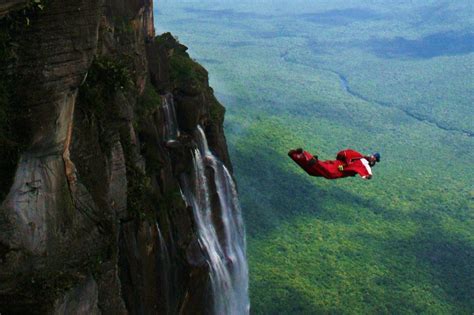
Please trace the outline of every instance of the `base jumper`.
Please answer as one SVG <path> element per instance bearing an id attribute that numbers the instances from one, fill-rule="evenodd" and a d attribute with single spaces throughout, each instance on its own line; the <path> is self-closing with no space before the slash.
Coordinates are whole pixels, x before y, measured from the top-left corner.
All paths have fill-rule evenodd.
<path id="1" fill-rule="evenodd" d="M 359 174 L 363 179 L 372 179 L 372 172 L 371 168 L 378 162 L 380 161 L 380 153 L 375 153 L 364 156 L 364 155 L 354 150 L 350 149 L 343 150 L 337 153 L 336 160 L 332 160 L 320 161 L 317 156 L 314 156 L 308 152 L 300 148 L 288 151 L 288 155 L 292 159 L 311 176 L 323 177 L 327 179 L 334 179 L 352 176 Z"/>

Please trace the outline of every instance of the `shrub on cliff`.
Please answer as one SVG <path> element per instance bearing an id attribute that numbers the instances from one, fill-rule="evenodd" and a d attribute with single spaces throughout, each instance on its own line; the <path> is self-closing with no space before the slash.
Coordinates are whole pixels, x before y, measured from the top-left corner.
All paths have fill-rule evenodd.
<path id="1" fill-rule="evenodd" d="M 80 99 L 86 106 L 88 110 L 99 118 L 103 117 L 107 101 L 119 90 L 123 90 L 133 84 L 131 79 L 130 72 L 123 61 L 104 56 L 97 56 L 94 60 L 88 72 L 87 77 L 80 89 L 79 95 Z"/>
<path id="2" fill-rule="evenodd" d="M 156 42 L 160 47 L 166 51 L 169 58 L 170 74 L 170 79 L 173 91 L 174 89 L 189 95 L 195 95 L 205 90 L 208 86 L 208 74 L 205 68 L 191 58 L 187 52 L 187 47 L 179 43 L 179 41 L 170 33 L 165 33 L 155 38 Z"/>

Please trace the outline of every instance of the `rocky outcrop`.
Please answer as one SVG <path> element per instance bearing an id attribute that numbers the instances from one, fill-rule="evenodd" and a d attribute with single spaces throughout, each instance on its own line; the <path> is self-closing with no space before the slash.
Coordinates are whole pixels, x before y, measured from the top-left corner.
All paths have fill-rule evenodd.
<path id="1" fill-rule="evenodd" d="M 223 131 L 224 109 L 216 100 L 208 84 L 207 71 L 189 57 L 185 48 L 169 34 L 154 38 L 152 0 L 67 0 L 29 1 L 8 0 L 0 5 L 1 47 L 0 112 L 1 173 L 0 192 L 1 201 L 0 216 L 0 314 L 38 313 L 73 314 L 208 314 L 211 307 L 208 269 L 197 239 L 193 214 L 180 194 L 179 176 L 192 168 L 191 149 L 196 147 L 194 132 L 198 124 L 204 127 L 212 151 L 230 168 L 230 163 Z M 175 102 L 180 135 L 173 143 L 167 142 L 164 126 L 167 122 L 162 107 L 164 100 L 171 95 Z"/>

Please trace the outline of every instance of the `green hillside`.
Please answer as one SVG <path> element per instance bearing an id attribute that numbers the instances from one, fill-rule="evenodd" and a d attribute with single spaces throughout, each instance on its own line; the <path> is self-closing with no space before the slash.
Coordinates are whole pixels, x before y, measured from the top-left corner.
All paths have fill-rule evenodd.
<path id="1" fill-rule="evenodd" d="M 190 54 L 208 69 L 215 92 L 226 106 L 226 133 L 247 226 L 250 275 L 251 310 L 253 314 L 305 314 L 336 313 L 347 314 L 382 313 L 472 314 L 474 307 L 474 190 L 473 182 L 474 135 L 474 9 L 469 1 L 390 1 L 379 4 L 365 1 L 333 1 L 323 4 L 309 1 L 262 1 L 258 2 L 164 1 L 157 3 L 156 23 L 159 32 L 170 31 L 189 47 Z M 353 178 L 330 181 L 308 176 L 287 157 L 287 150 L 300 146 L 326 159 L 333 159 L 337 151 L 349 147 L 364 152 L 381 151 L 383 161 L 374 168 L 374 178 L 370 181 Z"/>

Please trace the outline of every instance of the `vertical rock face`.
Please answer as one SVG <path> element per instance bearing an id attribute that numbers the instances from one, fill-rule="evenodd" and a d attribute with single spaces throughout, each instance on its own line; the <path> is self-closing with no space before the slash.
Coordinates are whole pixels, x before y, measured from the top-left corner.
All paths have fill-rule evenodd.
<path id="1" fill-rule="evenodd" d="M 8 0 L 0 4 L 0 53 L 2 57 L 0 87 L 0 173 L 0 313 L 111 314 L 212 314 L 213 303 L 207 254 L 200 243 L 193 208 L 184 202 L 179 177 L 193 172 L 193 151 L 197 149 L 196 127 L 202 125 L 214 156 L 231 168 L 222 126 L 224 111 L 208 85 L 207 71 L 188 57 L 186 49 L 169 34 L 154 38 L 152 0 L 61 0 L 28 1 Z M 209 197 L 213 207 L 219 208 L 216 188 Z M 224 239 L 223 231 L 216 231 Z"/>

